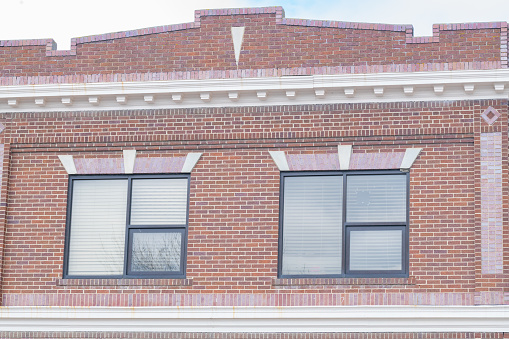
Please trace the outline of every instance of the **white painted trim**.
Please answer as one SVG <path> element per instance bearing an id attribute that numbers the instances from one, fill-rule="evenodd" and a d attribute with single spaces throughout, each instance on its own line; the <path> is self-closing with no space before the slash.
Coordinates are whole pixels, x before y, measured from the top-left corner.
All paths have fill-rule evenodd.
<path id="1" fill-rule="evenodd" d="M 72 98 L 68 97 L 62 97 L 61 100 L 62 104 L 66 105 L 67 106 L 73 105 L 72 104 Z"/>
<path id="2" fill-rule="evenodd" d="M 136 150 L 132 149 L 134 150 L 123 150 L 123 152 L 124 170 L 125 174 L 132 174 L 134 171 L 135 162 L 136 158 Z"/>
<path id="3" fill-rule="evenodd" d="M 194 167 L 200 158 L 202 154 L 203 153 L 188 153 L 182 169 L 181 172 L 184 173 L 191 173 Z"/>
<path id="4" fill-rule="evenodd" d="M 93 97 L 88 97 L 88 102 L 93 105 L 97 105 L 101 102 L 100 101 L 99 97 L 95 96 L 91 96 Z"/>
<path id="5" fill-rule="evenodd" d="M 280 171 L 289 171 L 289 167 L 287 161 L 285 153 L 282 151 L 268 151 L 276 165 Z"/>
<path id="6" fill-rule="evenodd" d="M 73 156 L 71 155 L 58 155 L 59 159 L 64 167 L 68 174 L 77 174 L 77 172 L 74 161 L 73 160 Z"/>
<path id="7" fill-rule="evenodd" d="M 255 78 L 241 78 L 129 82 L 57 84 L 39 85 L 0 86 L 0 113 L 13 112 L 78 111 L 104 109 L 145 109 L 203 107 L 224 107 L 299 104 L 386 102 L 461 100 L 496 99 L 508 99 L 509 93 L 509 69 L 484 70 L 351 74 L 295 76 Z M 238 92 L 238 101 L 232 101 L 228 95 L 233 92 Z M 404 88 L 412 89 L 411 95 L 404 95 Z M 65 100 L 62 104 L 62 98 L 72 98 L 72 103 Z M 157 100 L 145 101 L 146 97 L 157 98 Z M 296 94 L 287 97 L 287 92 Z"/>
<path id="8" fill-rule="evenodd" d="M 245 333 L 256 332 L 403 332 L 509 332 L 509 305 L 501 306 L 313 306 L 289 307 L 150 307 L 0 307 L 0 331 L 98 331 L 147 332 L 241 332 Z"/>
<path id="9" fill-rule="evenodd" d="M 155 101 L 154 95 L 144 95 L 144 100 L 146 103 L 150 103 L 150 104 L 154 102 L 154 99 Z"/>
<path id="10" fill-rule="evenodd" d="M 231 31 L 234 48 L 235 57 L 237 65 L 238 65 L 240 56 L 240 51 L 241 53 L 243 39 L 245 28 L 246 27 L 231 27 Z"/>
<path id="11" fill-rule="evenodd" d="M 407 148 L 405 152 L 403 159 L 400 165 L 400 169 L 403 170 L 409 170 L 418 156 L 422 150 L 422 148 Z"/>
<path id="12" fill-rule="evenodd" d="M 338 145 L 338 154 L 339 158 L 340 170 L 349 170 L 350 158 L 351 158 L 352 150 L 352 145 Z"/>

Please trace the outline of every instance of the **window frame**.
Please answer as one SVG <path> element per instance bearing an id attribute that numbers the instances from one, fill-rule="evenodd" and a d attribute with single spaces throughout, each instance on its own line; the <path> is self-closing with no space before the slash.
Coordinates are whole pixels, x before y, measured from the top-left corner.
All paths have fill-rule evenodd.
<path id="1" fill-rule="evenodd" d="M 63 279 L 136 279 L 167 278 L 182 279 L 186 278 L 187 247 L 189 218 L 190 192 L 190 174 L 184 173 L 180 174 L 138 174 L 74 175 L 70 175 L 68 181 L 67 204 L 63 268 Z M 71 222 L 72 216 L 73 195 L 74 181 L 78 181 L 95 180 L 128 180 L 127 191 L 124 250 L 123 271 L 122 275 L 68 275 L 70 248 Z M 184 225 L 131 225 L 131 218 L 132 186 L 132 179 L 187 179 L 187 187 L 186 220 Z M 172 231 L 182 233 L 180 268 L 180 272 L 162 272 L 130 273 L 130 263 L 131 257 L 130 253 L 132 240 L 130 237 L 132 230 L 142 229 L 148 232 L 153 232 L 158 230 L 165 231 Z"/>
<path id="2" fill-rule="evenodd" d="M 403 172 L 399 170 L 357 170 L 355 171 L 280 171 L 280 178 L 279 221 L 277 277 L 283 279 L 308 278 L 404 278 L 409 276 L 409 235 L 410 221 L 409 217 L 410 197 L 410 179 L 409 172 Z M 290 177 L 304 177 L 307 176 L 341 176 L 343 184 L 342 201 L 342 216 L 341 225 L 342 229 L 341 250 L 341 273 L 337 274 L 332 274 L 286 275 L 282 274 L 283 253 L 284 217 L 284 202 L 285 178 Z M 346 218 L 347 200 L 347 178 L 350 176 L 359 176 L 362 175 L 405 175 L 406 191 L 406 222 L 381 222 L 377 223 L 369 222 L 347 222 Z M 366 230 L 375 228 L 382 230 L 387 230 L 402 229 L 402 269 L 397 271 L 380 270 L 374 271 L 350 271 L 348 262 L 350 246 L 349 241 L 351 230 Z"/>

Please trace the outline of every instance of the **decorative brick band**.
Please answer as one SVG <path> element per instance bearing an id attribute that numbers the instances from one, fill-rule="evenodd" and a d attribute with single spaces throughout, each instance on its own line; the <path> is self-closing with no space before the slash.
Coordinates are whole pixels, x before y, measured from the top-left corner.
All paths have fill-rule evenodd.
<path id="1" fill-rule="evenodd" d="M 5 152 L 5 148 L 4 144 L 0 144 L 0 158 L 3 164 L 4 160 L 5 162 L 4 158 Z M 3 166 L 0 166 L 0 182 L 2 182 L 3 172 Z"/>
<path id="2" fill-rule="evenodd" d="M 469 332 L 453 333 L 449 332 L 445 333 L 434 332 L 432 333 L 412 332 L 404 333 L 338 333 L 287 333 L 283 332 L 273 333 L 248 333 L 244 332 L 240 333 L 221 333 L 173 332 L 105 332 L 93 331 L 71 332 L 35 332 L 31 331 L 19 332 L 5 332 L 0 332 L 0 337 L 8 339 L 12 338 L 55 339 L 84 338 L 95 338 L 122 339 L 126 338 L 139 339 L 173 339 L 177 338 L 184 339 L 307 339 L 311 338 L 316 339 L 421 339 L 504 339 L 504 333 L 473 333 Z"/>
<path id="3" fill-rule="evenodd" d="M 289 166 L 289 171 L 297 171 L 330 170 L 339 170 L 339 160 L 337 154 L 333 153 L 334 154 L 286 154 L 286 158 Z"/>
<path id="4" fill-rule="evenodd" d="M 73 160 L 76 168 L 77 174 L 124 174 L 124 166 L 123 162 L 121 158 L 117 158 L 111 159 L 112 158 L 90 159 L 80 159 L 78 158 Z"/>
<path id="5" fill-rule="evenodd" d="M 349 169 L 352 170 L 377 169 L 399 169 L 405 153 L 403 152 L 382 152 L 380 153 L 353 153 L 351 156 Z"/>
<path id="6" fill-rule="evenodd" d="M 503 273 L 503 231 L 502 190 L 502 132 L 494 133 L 481 133 L 481 139 L 480 143 L 481 153 L 481 262 L 483 274 L 499 274 Z"/>
<path id="7" fill-rule="evenodd" d="M 335 285 L 339 286 L 342 285 L 374 285 L 378 286 L 401 285 L 416 285 L 416 279 L 411 277 L 409 278 L 305 278 L 283 279 L 273 279 L 272 286 L 312 286 Z"/>
<path id="8" fill-rule="evenodd" d="M 376 293 L 350 293 L 330 292 L 331 285 L 327 293 L 294 293 L 296 286 L 281 287 L 279 293 L 232 294 L 226 293 L 168 293 L 168 286 L 149 286 L 153 292 L 145 294 L 125 293 L 96 293 L 100 286 L 80 286 L 86 293 L 22 294 L 12 294 L 8 293 L 3 295 L 3 306 L 112 306 L 135 307 L 162 306 L 332 306 L 341 305 L 345 306 L 368 305 L 403 305 L 466 306 L 479 304 L 504 305 L 504 292 L 485 292 L 482 296 L 474 293 L 393 293 L 389 291 Z M 147 289 L 147 286 L 131 286 L 131 289 Z M 399 286 L 393 286 L 396 290 Z M 403 289 L 403 285 L 398 285 Z"/>
<path id="9" fill-rule="evenodd" d="M 500 43 L 500 59 L 502 64 L 502 68 L 508 68 L 508 27 L 507 23 L 504 23 L 506 24 L 501 26 Z"/>
<path id="10" fill-rule="evenodd" d="M 286 154 L 282 151 L 274 152 L 270 152 L 272 158 L 278 167 L 280 171 L 291 171 L 344 170 L 365 170 L 370 169 L 374 170 L 383 169 L 397 169 L 408 170 L 412 165 L 422 149 L 407 149 L 406 152 L 390 152 L 368 153 L 352 153 L 348 162 L 348 167 L 346 167 L 345 156 L 341 150 L 348 145 L 343 145 L 338 148 L 338 153 L 306 154 Z M 287 167 L 282 165 L 287 163 Z M 341 160 L 344 164 L 340 165 Z"/>
<path id="11" fill-rule="evenodd" d="M 136 158 L 134 169 L 134 173 L 179 173 L 182 169 L 186 160 L 186 156 L 180 156 L 176 157 L 171 157 L 149 158 Z"/>
<path id="12" fill-rule="evenodd" d="M 216 70 L 204 71 L 185 71 L 173 72 L 98 74 L 83 74 L 40 76 L 0 77 L 0 86 L 16 86 L 46 84 L 117 82 L 166 81 L 177 80 L 229 79 L 240 78 L 253 78 L 312 75 L 362 74 L 391 72 L 393 73 L 465 70 L 482 70 L 495 69 L 505 67 L 501 61 L 488 61 L 486 62 L 464 62 L 442 63 L 409 64 L 372 65 L 305 67 L 261 69 Z"/>
<path id="13" fill-rule="evenodd" d="M 136 150 L 124 150 L 123 154 L 124 158 L 78 158 L 74 159 L 72 155 L 59 155 L 60 160 L 68 174 L 130 174 L 135 173 L 139 174 L 146 173 L 190 173 L 200 158 L 203 153 L 189 153 L 185 156 L 165 157 L 136 158 Z"/>
<path id="14" fill-rule="evenodd" d="M 248 333 L 244 332 L 240 333 L 221 333 L 173 332 L 103 332 L 93 331 L 71 332 L 40 332 L 27 331 L 23 332 L 0 332 L 0 337 L 8 339 L 12 338 L 55 339 L 83 338 L 118 339 L 130 338 L 135 339 L 173 339 L 177 338 L 182 339 L 311 339 L 403 339 L 442 339 L 446 338 L 451 339 L 504 339 L 504 333 L 473 333 L 469 332 L 453 333 L 450 332 L 444 333 L 435 332 L 431 333 L 413 332 L 403 333 L 347 333 L 287 333 L 283 332 L 273 333 Z"/>
<path id="15" fill-rule="evenodd" d="M 74 287 L 81 286 L 108 286 L 112 287 L 119 286 L 142 286 L 145 288 L 156 286 L 192 286 L 194 280 L 190 279 L 56 279 L 56 286 L 70 286 Z"/>

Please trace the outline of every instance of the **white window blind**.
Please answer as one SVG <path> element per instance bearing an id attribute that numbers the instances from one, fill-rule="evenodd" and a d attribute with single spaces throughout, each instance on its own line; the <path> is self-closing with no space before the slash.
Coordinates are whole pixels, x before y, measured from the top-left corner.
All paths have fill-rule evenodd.
<path id="1" fill-rule="evenodd" d="M 127 192 L 128 185 L 126 180 L 75 180 L 73 184 L 72 211 L 70 233 L 70 240 L 68 264 L 68 275 L 122 275 L 124 262 L 124 251 L 126 222 Z"/>
<path id="2" fill-rule="evenodd" d="M 131 225 L 181 225 L 186 224 L 187 218 L 187 194 L 188 182 L 184 177 L 183 179 L 132 179 L 132 186 L 131 217 Z"/>
<path id="3" fill-rule="evenodd" d="M 303 176 L 301 177 L 285 177 L 284 187 L 283 250 L 282 275 L 294 275 L 313 274 L 320 275 L 341 273 L 342 229 L 342 176 Z"/>
<path id="4" fill-rule="evenodd" d="M 371 222 L 375 223 L 390 222 L 406 222 L 406 216 L 407 195 L 406 176 L 402 175 L 353 175 L 347 177 L 347 187 L 346 218 L 347 222 Z"/>
<path id="5" fill-rule="evenodd" d="M 350 241 L 349 266 L 350 270 L 373 271 L 382 270 L 380 271 L 392 270 L 396 271 L 402 269 L 402 230 L 352 230 L 350 233 Z"/>

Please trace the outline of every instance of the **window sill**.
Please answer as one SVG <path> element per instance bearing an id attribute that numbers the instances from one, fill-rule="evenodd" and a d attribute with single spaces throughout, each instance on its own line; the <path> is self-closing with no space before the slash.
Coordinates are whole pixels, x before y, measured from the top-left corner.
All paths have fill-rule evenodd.
<path id="1" fill-rule="evenodd" d="M 415 278 L 409 277 L 411 278 L 295 278 L 289 279 L 285 278 L 279 279 L 273 279 L 272 285 L 281 287 L 288 286 L 317 286 L 334 285 L 338 286 L 353 285 L 381 285 L 385 286 L 390 285 L 415 285 Z"/>
<path id="2" fill-rule="evenodd" d="M 127 286 L 134 286 L 132 287 L 141 286 L 145 287 L 148 286 L 193 286 L 193 279 L 124 279 L 84 279 L 56 279 L 56 285 L 59 286 Z"/>

